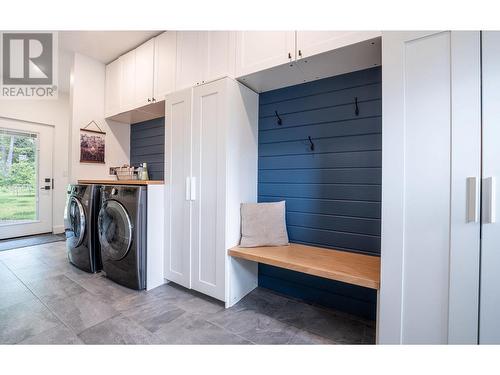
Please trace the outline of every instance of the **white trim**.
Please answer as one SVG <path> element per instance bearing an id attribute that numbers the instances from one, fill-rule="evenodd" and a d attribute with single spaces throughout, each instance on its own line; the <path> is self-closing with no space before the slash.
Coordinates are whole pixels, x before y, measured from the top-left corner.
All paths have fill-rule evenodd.
<path id="1" fill-rule="evenodd" d="M 0 119 L 8 120 L 12 121 L 28 123 L 36 125 L 48 126 L 54 128 L 55 128 L 55 125 L 53 124 L 46 123 L 27 120 L 21 118 L 17 118 L 4 116 L 0 116 Z"/>
<path id="2" fill-rule="evenodd" d="M 58 226 L 53 226 L 52 231 L 53 229 L 53 234 L 57 234 L 64 233 L 65 231 L 64 225 L 56 225 Z"/>

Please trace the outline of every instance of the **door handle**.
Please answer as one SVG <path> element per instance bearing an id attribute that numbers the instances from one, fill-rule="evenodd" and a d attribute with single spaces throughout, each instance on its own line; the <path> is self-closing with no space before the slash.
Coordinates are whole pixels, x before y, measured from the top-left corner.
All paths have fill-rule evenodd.
<path id="1" fill-rule="evenodd" d="M 466 202 L 466 223 L 477 223 L 477 177 L 467 177 L 466 182 L 466 193 L 467 197 Z"/>
<path id="2" fill-rule="evenodd" d="M 196 200 L 196 177 L 192 177 L 191 180 L 191 184 L 190 182 L 191 188 L 191 199 L 192 201 Z"/>
<path id="3" fill-rule="evenodd" d="M 191 192 L 190 181 L 190 177 L 186 177 L 186 184 L 185 189 L 186 199 L 187 201 L 191 200 Z"/>
<path id="4" fill-rule="evenodd" d="M 492 224 L 496 222 L 496 186 L 495 177 L 490 177 L 483 179 L 483 213 L 482 217 L 483 223 L 488 224 Z"/>

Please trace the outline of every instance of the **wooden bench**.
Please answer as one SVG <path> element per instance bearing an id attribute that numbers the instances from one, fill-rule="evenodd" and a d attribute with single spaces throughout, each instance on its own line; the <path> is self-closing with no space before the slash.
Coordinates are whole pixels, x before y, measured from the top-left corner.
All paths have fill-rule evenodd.
<path id="1" fill-rule="evenodd" d="M 377 343 L 378 341 L 378 319 L 380 276 L 380 257 L 329 249 L 292 243 L 288 246 L 274 247 L 262 247 L 248 248 L 234 247 L 229 250 L 229 255 L 234 257 L 287 269 L 360 286 L 377 290 Z"/>

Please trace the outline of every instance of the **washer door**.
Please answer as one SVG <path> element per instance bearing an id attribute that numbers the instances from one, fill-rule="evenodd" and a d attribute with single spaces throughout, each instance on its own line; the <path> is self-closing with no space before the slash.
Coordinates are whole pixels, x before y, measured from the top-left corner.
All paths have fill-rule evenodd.
<path id="1" fill-rule="evenodd" d="M 106 200 L 101 207 L 98 218 L 98 225 L 99 239 L 101 246 L 101 252 L 104 258 L 115 260 L 123 259 L 127 254 L 131 246 L 133 234 L 131 220 L 124 206 L 116 200 Z"/>
<path id="2" fill-rule="evenodd" d="M 86 223 L 86 218 L 84 209 L 79 199 L 73 196 L 69 199 L 68 210 L 69 228 L 68 238 L 71 248 L 75 248 L 81 245 L 83 241 L 85 235 Z"/>

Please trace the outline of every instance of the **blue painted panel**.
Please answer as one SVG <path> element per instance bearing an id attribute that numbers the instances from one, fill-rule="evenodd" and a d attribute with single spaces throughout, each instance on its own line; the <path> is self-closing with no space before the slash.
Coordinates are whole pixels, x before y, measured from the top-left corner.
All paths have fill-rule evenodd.
<path id="1" fill-rule="evenodd" d="M 287 229 L 291 241 L 295 242 L 364 253 L 378 256 L 380 252 L 382 115 L 381 68 L 377 67 L 260 94 L 259 105 L 259 124 L 258 201 L 263 202 L 286 200 L 287 214 Z M 365 317 L 374 318 L 376 295 L 373 290 L 340 283 L 269 266 L 259 265 L 259 285 L 312 302 L 329 306 Z M 355 97 L 358 98 L 359 115 L 355 114 Z M 314 141 L 315 149 L 311 152 L 308 136 Z M 282 125 L 277 125 L 276 110 L 282 119 Z"/>
<path id="2" fill-rule="evenodd" d="M 131 125 L 130 144 L 130 161 L 132 165 L 137 166 L 145 161 L 148 165 L 148 171 L 150 179 L 159 180 L 164 180 L 164 147 L 165 149 L 164 139 L 165 133 L 164 118 L 159 118 Z"/>
<path id="3" fill-rule="evenodd" d="M 322 278 L 268 265 L 259 264 L 259 286 L 274 290 L 280 293 L 304 300 L 310 303 L 321 305 L 343 311 L 369 319 L 375 320 L 376 316 L 376 295 L 373 290 Z"/>

